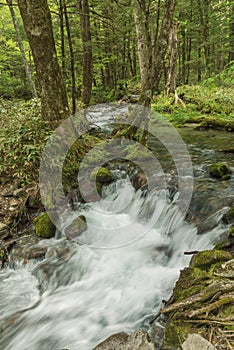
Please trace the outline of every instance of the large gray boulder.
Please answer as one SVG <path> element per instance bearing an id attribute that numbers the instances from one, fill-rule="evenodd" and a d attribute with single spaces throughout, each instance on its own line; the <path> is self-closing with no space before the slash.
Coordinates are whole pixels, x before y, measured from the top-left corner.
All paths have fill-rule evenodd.
<path id="1" fill-rule="evenodd" d="M 118 333 L 111 336 L 104 341 L 93 349 L 94 350 L 148 350 L 155 350 L 155 346 L 154 345 L 150 339 L 146 331 L 140 330 L 136 331 L 130 335 L 126 333 Z"/>

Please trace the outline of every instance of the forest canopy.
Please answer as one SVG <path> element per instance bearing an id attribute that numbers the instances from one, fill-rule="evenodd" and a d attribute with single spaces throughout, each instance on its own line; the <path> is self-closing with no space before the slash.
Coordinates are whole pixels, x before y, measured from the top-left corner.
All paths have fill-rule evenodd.
<path id="1" fill-rule="evenodd" d="M 153 92 L 159 92 L 165 90 L 171 63 L 170 38 L 172 28 L 176 25 L 177 29 L 176 76 L 176 85 L 204 83 L 232 86 L 234 77 L 234 2 L 223 0 L 197 0 L 175 1 L 131 0 L 124 1 L 68 0 L 50 0 L 37 3 L 48 4 L 51 18 L 54 38 L 58 61 L 66 87 L 67 93 L 72 105 L 71 109 L 75 113 L 77 101 L 82 100 L 85 105 L 106 101 L 122 99 L 126 94 L 139 92 L 143 83 L 144 68 L 150 76 L 146 77 L 145 89 L 150 90 L 153 83 Z M 2 0 L 0 4 L 1 25 L 0 30 L 0 96 L 7 99 L 18 98 L 28 99 L 36 95 L 33 84 L 35 84 L 37 93 L 41 93 L 32 53 L 22 20 L 19 9 L 24 1 Z M 163 37 L 163 30 L 168 34 Z M 25 57 L 22 57 L 22 46 Z M 164 23 L 167 18 L 169 23 Z"/>

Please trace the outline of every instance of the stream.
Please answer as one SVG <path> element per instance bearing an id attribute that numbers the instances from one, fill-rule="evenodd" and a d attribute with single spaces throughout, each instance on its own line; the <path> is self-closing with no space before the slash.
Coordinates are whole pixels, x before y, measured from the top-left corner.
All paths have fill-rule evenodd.
<path id="1" fill-rule="evenodd" d="M 79 212 L 86 217 L 88 229 L 81 236 L 79 243 L 68 240 L 58 232 L 54 239 L 42 240 L 38 245 L 48 249 L 44 260 L 32 260 L 25 264 L 21 261 L 16 261 L 7 268 L 0 270 L 0 350 L 90 350 L 109 336 L 122 331 L 130 333 L 139 328 L 148 329 L 150 321 L 159 310 L 163 300 L 168 300 L 181 270 L 190 263 L 191 256 L 183 253 L 189 251 L 211 249 L 218 240 L 226 235 L 229 227 L 220 220 L 234 201 L 234 176 L 228 181 L 219 181 L 209 177 L 208 165 L 217 161 L 227 162 L 234 172 L 234 154 L 227 151 L 234 148 L 233 134 L 220 131 L 193 131 L 191 127 L 186 127 L 179 130 L 191 156 L 194 173 L 194 190 L 186 221 L 182 216 L 176 205 L 177 196 L 168 189 L 152 190 L 148 192 L 135 191 L 128 176 L 124 170 L 118 170 L 117 180 L 104 188 L 102 198 L 99 202 L 88 203 L 82 206 Z M 161 166 L 169 175 L 171 159 L 157 141 L 149 140 L 150 147 L 161 154 Z M 96 124 L 103 110 L 98 107 L 91 113 Z M 64 215 L 63 227 L 67 226 L 73 221 L 73 217 Z M 101 119 L 101 128 L 116 112 L 111 110 L 106 120 Z"/>

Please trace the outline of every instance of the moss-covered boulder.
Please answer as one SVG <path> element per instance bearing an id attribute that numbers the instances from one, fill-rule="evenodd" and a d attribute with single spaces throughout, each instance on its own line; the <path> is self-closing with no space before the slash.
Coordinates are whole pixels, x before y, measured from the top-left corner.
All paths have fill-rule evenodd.
<path id="1" fill-rule="evenodd" d="M 96 169 L 91 173 L 90 178 L 91 181 L 96 181 L 102 184 L 106 184 L 110 183 L 113 179 L 113 177 L 109 169 L 108 169 L 104 167 L 98 167 L 100 168 Z"/>
<path id="2" fill-rule="evenodd" d="M 52 221 L 50 219 L 47 213 L 43 213 L 36 217 L 33 221 L 36 233 L 37 236 L 43 238 L 51 238 L 55 236 L 56 231 L 56 227 Z"/>
<path id="3" fill-rule="evenodd" d="M 87 226 L 86 219 L 84 215 L 81 215 L 79 216 L 73 220 L 71 224 L 65 229 L 65 232 L 66 236 L 70 239 L 74 239 L 79 237 L 87 228 Z"/>
<path id="4" fill-rule="evenodd" d="M 215 250 L 208 250 L 200 252 L 194 255 L 190 263 L 190 267 L 195 268 L 199 268 L 204 269 L 208 268 L 212 265 L 217 263 L 220 262 L 229 261 L 227 260 L 232 259 L 232 255 L 229 253 L 223 250 L 217 250 L 213 249 Z"/>
<path id="5" fill-rule="evenodd" d="M 206 251 L 197 253 L 192 259 L 188 268 L 183 269 L 173 291 L 173 295 L 167 303 L 161 310 L 161 319 L 166 328 L 165 331 L 165 338 L 161 350 L 181 349 L 181 344 L 186 340 L 189 334 L 198 333 L 203 337 L 208 340 L 210 339 L 210 330 L 212 326 L 214 336 L 216 332 L 225 332 L 228 330 L 234 330 L 234 324 L 231 320 L 234 312 L 233 294 L 234 288 L 233 280 L 234 274 L 234 260 L 232 255 L 226 251 L 218 250 L 214 250 Z"/>
<path id="6" fill-rule="evenodd" d="M 225 180 L 230 179 L 231 170 L 229 165 L 228 165 L 224 163 L 213 163 L 215 164 L 211 164 L 209 168 L 209 172 L 212 177 Z"/>

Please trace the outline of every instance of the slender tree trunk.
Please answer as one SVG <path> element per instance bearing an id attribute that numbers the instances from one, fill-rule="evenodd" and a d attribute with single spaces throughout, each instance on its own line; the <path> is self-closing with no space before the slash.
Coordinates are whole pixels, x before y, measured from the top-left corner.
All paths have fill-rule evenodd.
<path id="1" fill-rule="evenodd" d="M 198 56 L 197 67 L 197 81 L 200 82 L 201 82 L 202 78 L 202 74 L 201 67 L 202 62 L 201 47 L 200 40 L 198 43 L 197 52 Z"/>
<path id="2" fill-rule="evenodd" d="M 26 57 L 25 51 L 22 38 L 20 32 L 18 21 L 16 16 L 15 13 L 13 5 L 12 0 L 6 0 L 8 6 L 10 11 L 14 27 L 16 34 L 18 45 L 21 53 L 22 61 L 24 66 L 26 77 L 29 83 L 31 92 L 33 98 L 35 98 L 37 97 L 37 93 L 34 81 L 32 77 L 32 72 L 29 65 L 28 64 Z"/>
<path id="3" fill-rule="evenodd" d="M 229 61 L 229 62 L 234 61 L 234 5 L 231 6 L 230 23 L 230 33 L 229 38 L 230 44 Z"/>
<path id="4" fill-rule="evenodd" d="M 140 5 L 137 1 L 135 4 L 134 13 L 136 30 L 138 49 L 138 54 L 140 67 L 141 83 L 141 94 L 139 99 L 139 103 L 149 108 L 151 104 L 152 94 L 152 84 L 151 80 L 152 78 L 151 74 L 152 70 L 152 44 L 149 27 L 149 12 L 145 5 L 143 0 Z"/>
<path id="5" fill-rule="evenodd" d="M 78 7 L 80 15 L 81 31 L 82 36 L 83 54 L 83 76 L 82 101 L 86 107 L 88 106 L 91 98 L 93 78 L 93 66 L 92 47 L 90 23 L 90 19 L 89 4 L 88 0 L 78 0 Z"/>
<path id="6" fill-rule="evenodd" d="M 69 49 L 70 55 L 70 61 L 71 73 L 72 91 L 72 114 L 75 114 L 76 110 L 76 91 L 75 72 L 75 65 L 73 47 L 72 40 L 71 36 L 70 25 L 68 16 L 67 11 L 66 1 L 65 0 L 63 5 L 65 19 L 67 35 Z"/>
<path id="7" fill-rule="evenodd" d="M 153 91 L 157 91 L 159 89 L 159 85 L 163 68 L 163 64 L 165 55 L 168 48 L 168 44 L 170 33 L 173 23 L 173 17 L 175 9 L 175 0 L 165 0 L 165 5 L 164 3 L 165 8 L 161 26 L 157 42 L 154 48 L 153 57 L 153 82 L 152 87 Z"/>
<path id="8" fill-rule="evenodd" d="M 167 80 L 166 87 L 166 94 L 168 98 L 170 94 L 171 93 L 175 93 L 176 87 L 177 66 L 178 48 L 178 43 L 177 32 L 179 23 L 178 22 L 173 25 L 169 41 L 170 47 L 170 54 L 169 67 Z"/>
<path id="9" fill-rule="evenodd" d="M 33 56 L 40 90 L 42 106 L 42 117 L 47 120 L 56 120 L 65 118 L 70 115 L 65 86 L 60 68 L 58 62 L 52 28 L 51 14 L 46 0 L 17 0 L 20 11 Z"/>
<path id="10" fill-rule="evenodd" d="M 203 0 L 204 4 L 204 7 L 202 7 L 201 0 L 197 0 L 198 11 L 199 15 L 200 25 L 201 39 L 203 43 L 204 54 L 205 58 L 206 71 L 208 76 L 210 75 L 210 52 L 209 33 L 209 0 Z"/>
<path id="11" fill-rule="evenodd" d="M 61 45 L 61 52 L 62 68 L 62 72 L 64 80 L 66 81 L 66 73 L 65 56 L 65 41 L 64 18 L 64 9 L 63 0 L 59 0 L 59 11 L 60 23 L 60 27 Z"/>

